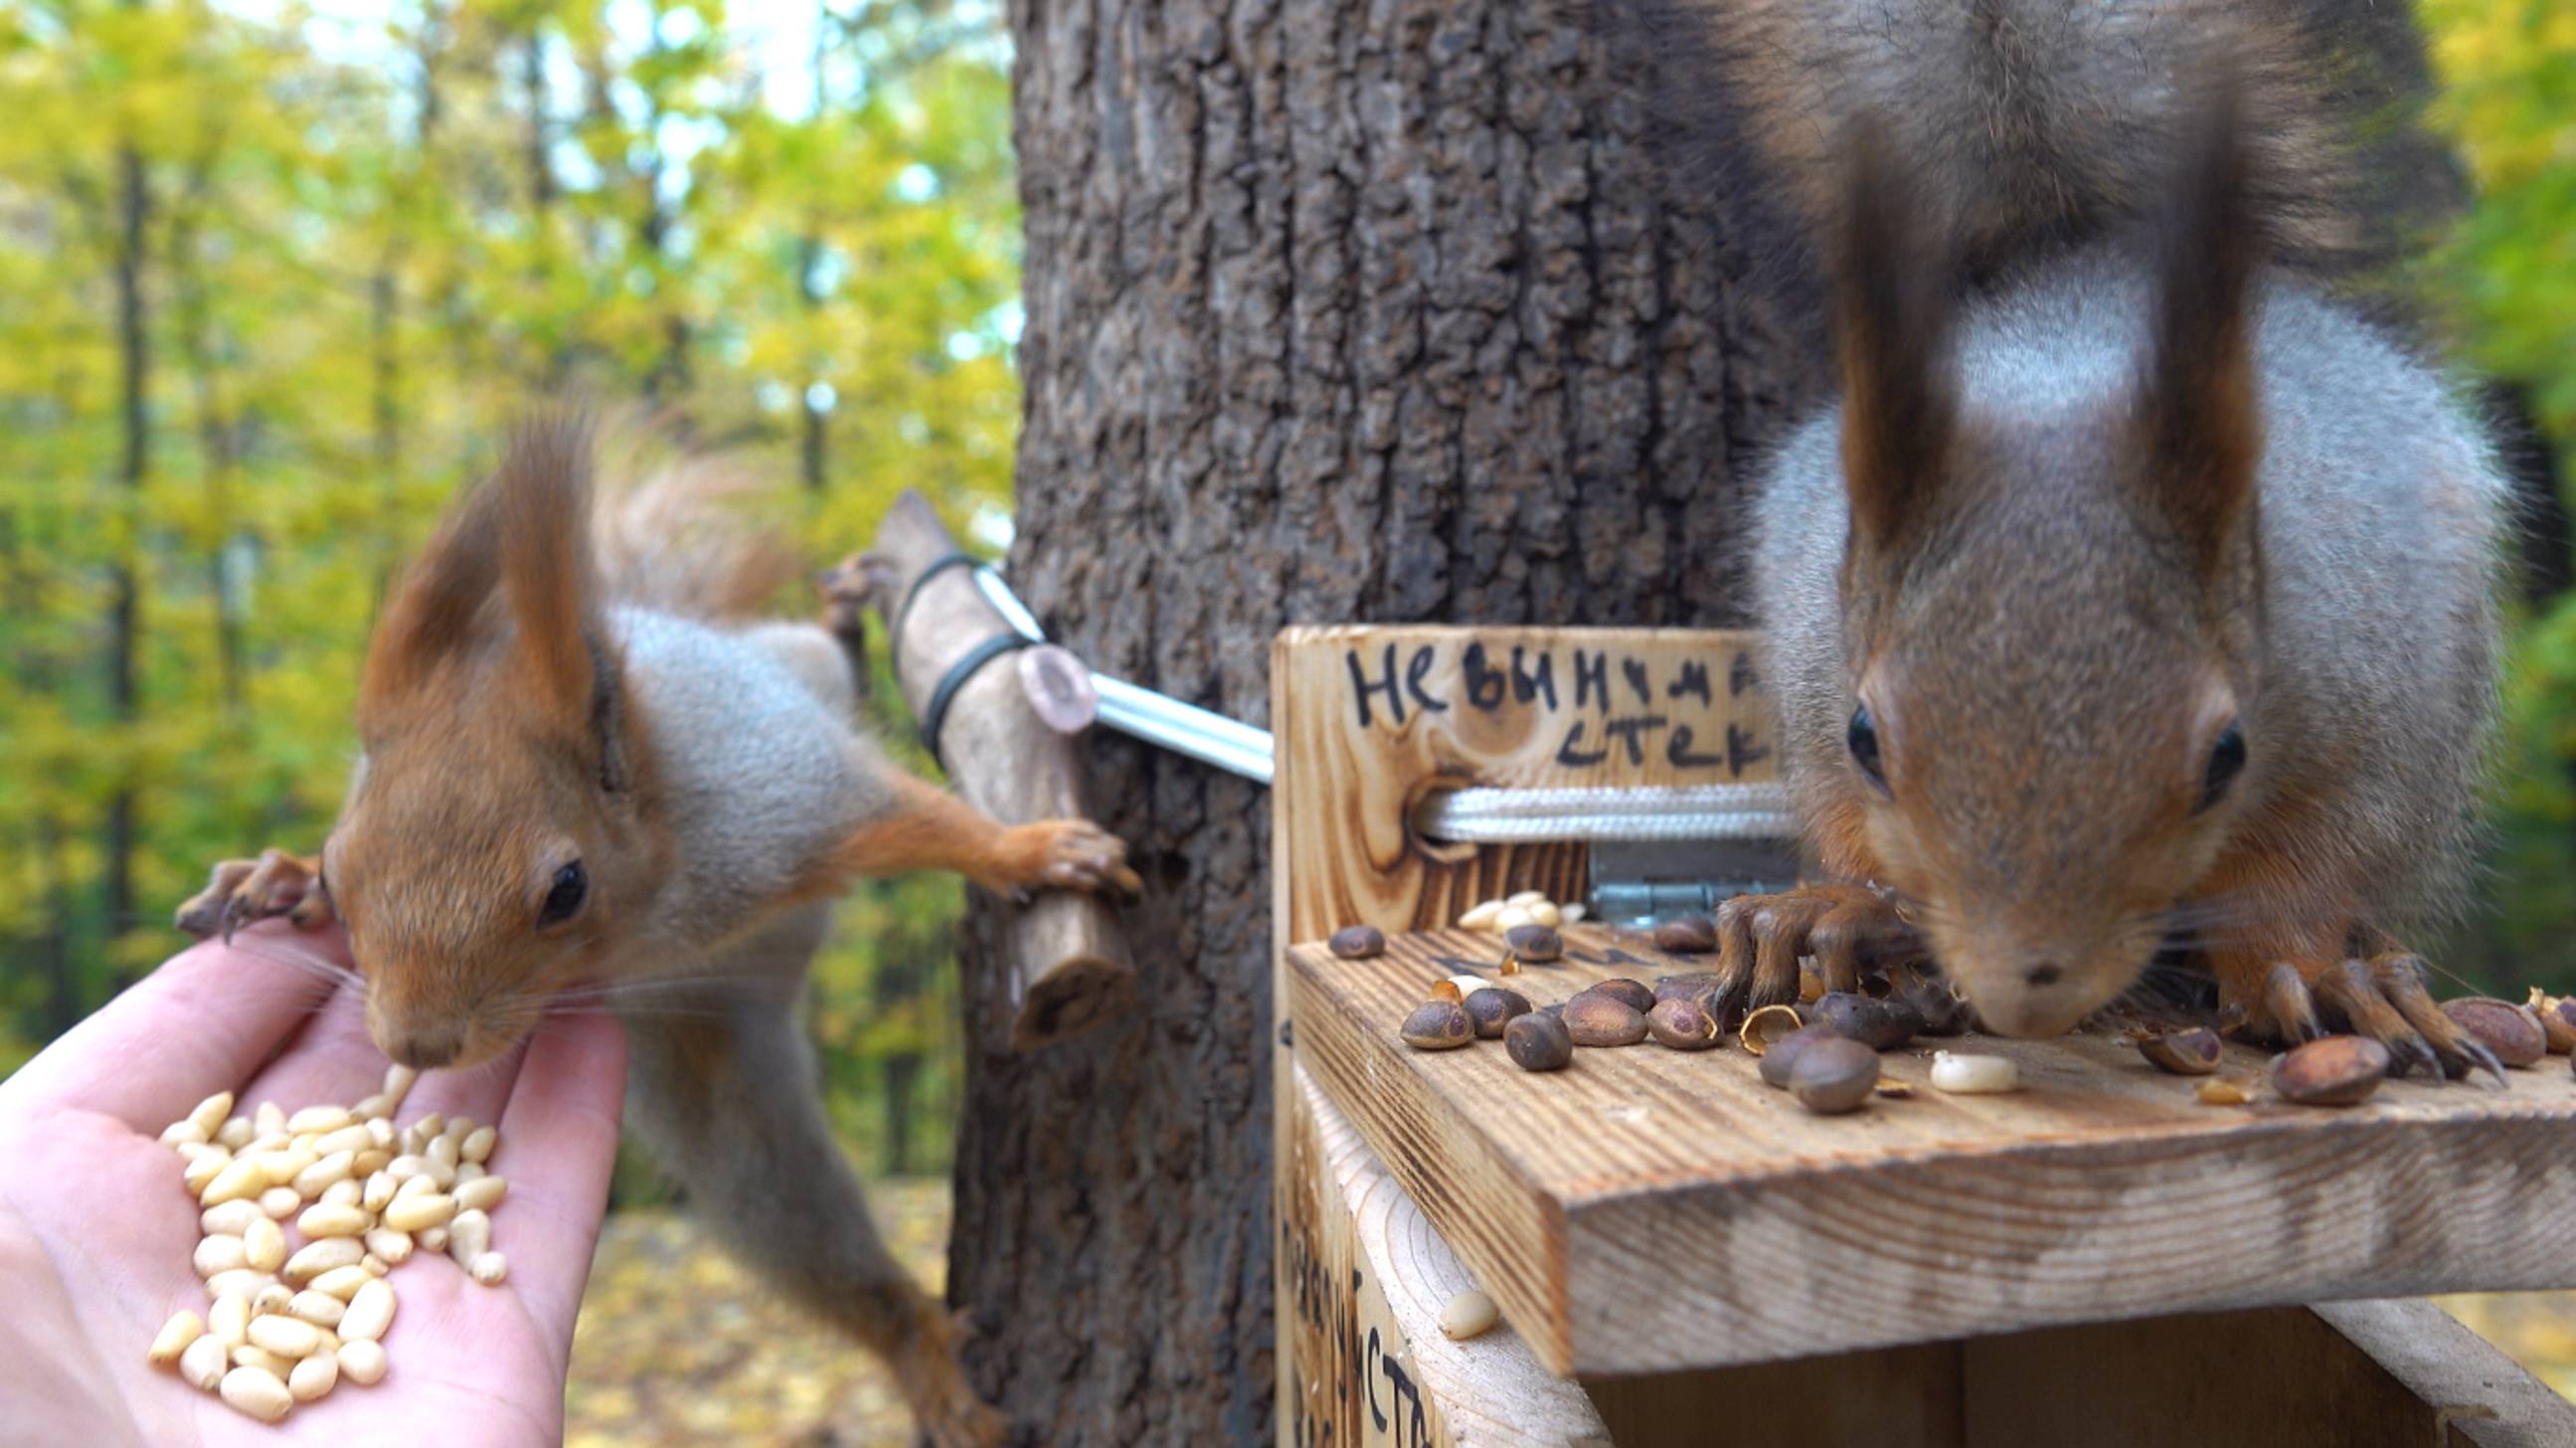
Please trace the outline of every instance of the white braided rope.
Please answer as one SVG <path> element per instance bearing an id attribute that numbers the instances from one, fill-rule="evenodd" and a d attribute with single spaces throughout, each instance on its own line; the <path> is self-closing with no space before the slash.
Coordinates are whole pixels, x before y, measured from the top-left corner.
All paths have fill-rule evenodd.
<path id="1" fill-rule="evenodd" d="M 1785 787 L 1774 782 L 1645 788 L 1467 788 L 1430 794 L 1416 810 L 1415 829 L 1430 838 L 1469 843 L 1511 843 L 1535 841 L 1786 839 L 1799 833 Z"/>

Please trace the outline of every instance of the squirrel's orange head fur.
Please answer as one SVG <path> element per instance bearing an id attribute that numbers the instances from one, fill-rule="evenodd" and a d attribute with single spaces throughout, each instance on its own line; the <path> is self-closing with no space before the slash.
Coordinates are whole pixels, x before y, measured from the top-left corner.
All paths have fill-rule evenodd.
<path id="1" fill-rule="evenodd" d="M 369 1032 L 392 1059 L 420 1067 L 471 1065 L 505 1050 L 535 1023 L 548 992 L 591 974 L 668 867 L 671 843 L 659 825 L 649 758 L 613 646 L 601 627 L 588 539 L 591 438 L 587 427 L 569 419 L 523 429 L 497 472 L 458 506 L 392 592 L 371 644 L 358 706 L 364 761 L 324 853 L 324 876 L 367 983 Z"/>
<path id="2" fill-rule="evenodd" d="M 1908 225 L 1905 179 L 1866 136 L 1857 150 L 1838 264 L 1843 469 L 1852 523 L 1841 577 L 1852 710 L 1842 808 L 1827 827 L 1852 832 L 1912 907 L 1938 958 L 1994 1030 L 2026 1036 L 2059 1032 L 2132 986 L 2162 943 L 2168 910 L 2210 874 L 2254 782 L 2237 776 L 2281 743 L 2252 734 L 2260 562 L 2255 523 L 2261 431 L 2248 348 L 2252 230 L 2241 215 L 2242 163 L 2228 106 L 2214 106 L 2167 219 L 2146 354 L 2126 395 L 2049 414 L 2015 399 L 1991 410 L 1962 395 L 1947 348 L 1948 272 Z"/>

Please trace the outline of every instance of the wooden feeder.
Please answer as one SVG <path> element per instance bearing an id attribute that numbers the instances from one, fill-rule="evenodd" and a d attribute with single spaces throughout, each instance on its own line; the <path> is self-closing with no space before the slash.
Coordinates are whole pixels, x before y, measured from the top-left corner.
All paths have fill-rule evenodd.
<path id="1" fill-rule="evenodd" d="M 2024 1089 L 2002 1096 L 1944 1096 L 1926 1085 L 1932 1041 L 1888 1053 L 1883 1075 L 1914 1089 L 1848 1116 L 1818 1118 L 1759 1082 L 1744 1050 L 1580 1049 L 1566 1071 L 1525 1074 L 1491 1041 L 1440 1053 L 1407 1049 L 1396 1026 L 1443 976 L 1499 973 L 1501 940 L 1451 925 L 1473 903 L 1529 888 L 1581 899 L 1588 867 L 1582 844 L 1455 845 L 1421 838 L 1411 822 L 1426 791 L 1475 785 L 1537 789 L 1761 781 L 1777 766 L 1743 637 L 1715 631 L 1290 629 L 1274 645 L 1278 1223 L 1279 1442 L 1291 1445 L 2003 1445 L 2576 1444 L 2576 1409 L 2416 1294 L 2576 1285 L 2576 1083 L 2556 1056 L 2499 1092 L 2398 1080 L 2355 1109 L 2201 1104 L 2193 1080 L 2160 1074 L 2114 1036 L 1936 1042 L 2015 1059 Z M 1507 982 L 1543 1006 L 1601 978 L 1707 969 L 1712 958 L 1665 956 L 1643 931 L 1570 926 L 1560 962 L 1527 965 Z M 1500 1303 L 1505 1325 L 1463 1343 L 1435 1325 L 1450 1296 L 1474 1285 Z M 1382 957 L 1342 960 L 1320 942 L 1355 922 L 1388 932 Z M 1513 657 L 1526 677 L 1548 659 L 1556 692 L 1508 687 Z M 2263 1053 L 2230 1045 L 2224 1075 L 2255 1076 Z"/>

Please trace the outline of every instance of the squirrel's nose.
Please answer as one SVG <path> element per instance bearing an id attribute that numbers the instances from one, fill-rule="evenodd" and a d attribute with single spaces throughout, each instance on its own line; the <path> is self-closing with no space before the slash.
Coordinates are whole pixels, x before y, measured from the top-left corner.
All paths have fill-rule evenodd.
<path id="1" fill-rule="evenodd" d="M 455 1028 L 421 1027 L 404 1031 L 386 1044 L 387 1054 L 397 1063 L 419 1070 L 435 1069 L 454 1061 L 463 1047 L 463 1032 Z"/>
<path id="2" fill-rule="evenodd" d="M 2025 982 L 2034 987 L 2045 987 L 2057 984 L 2063 978 L 2063 968 L 2054 962 L 2039 962 L 2026 967 L 2024 973 Z"/>

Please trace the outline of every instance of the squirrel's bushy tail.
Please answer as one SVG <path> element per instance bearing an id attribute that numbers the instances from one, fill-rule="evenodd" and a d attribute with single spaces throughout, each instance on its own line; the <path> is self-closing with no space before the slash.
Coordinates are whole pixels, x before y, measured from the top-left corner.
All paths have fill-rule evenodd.
<path id="1" fill-rule="evenodd" d="M 1752 141 L 1813 230 L 1829 234 L 1845 198 L 1842 164 L 1854 126 L 1874 127 L 1909 169 L 1910 190 L 1969 278 L 1981 280 L 2148 216 L 2171 185 L 2173 159 L 2213 87 L 2232 90 L 2248 143 L 2248 202 L 2276 262 L 2325 272 L 2345 269 L 2365 242 L 2350 197 L 2358 169 L 2352 150 L 2369 59 L 2349 50 L 2336 12 L 2356 9 L 2355 0 L 1662 0 L 1655 27 L 1718 82 L 1707 95 L 1674 94 L 1681 124 Z"/>
<path id="2" fill-rule="evenodd" d="M 799 569 L 799 556 L 782 532 L 759 521 L 753 504 L 773 491 L 769 480 L 741 461 L 679 449 L 646 423 L 624 418 L 601 427 L 596 435 L 591 540 L 601 597 L 608 602 L 701 619 L 726 620 L 755 615 Z"/>

